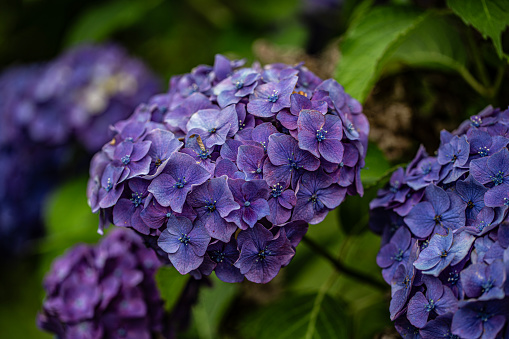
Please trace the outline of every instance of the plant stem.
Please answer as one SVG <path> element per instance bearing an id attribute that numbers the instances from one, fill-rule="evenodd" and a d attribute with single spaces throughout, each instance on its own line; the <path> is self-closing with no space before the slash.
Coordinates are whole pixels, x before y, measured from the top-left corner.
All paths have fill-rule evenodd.
<path id="1" fill-rule="evenodd" d="M 385 292 L 388 286 L 384 283 L 378 280 L 376 280 L 372 277 L 364 273 L 348 267 L 343 264 L 340 260 L 335 258 L 323 248 L 311 239 L 308 237 L 304 236 L 302 241 L 314 251 L 329 261 L 334 267 L 338 272 L 343 273 L 362 282 Z"/>
<path id="2" fill-rule="evenodd" d="M 466 34 L 470 49 L 480 78 L 485 87 L 489 86 L 490 82 L 489 78 L 488 77 L 486 69 L 479 53 L 479 48 L 476 44 L 474 38 L 471 27 L 470 29 L 469 27 Z"/>
<path id="3" fill-rule="evenodd" d="M 457 69 L 459 73 L 468 84 L 477 92 L 484 97 L 489 98 L 493 97 L 493 91 L 489 88 L 487 88 L 477 81 L 471 73 L 465 67 L 461 67 Z"/>

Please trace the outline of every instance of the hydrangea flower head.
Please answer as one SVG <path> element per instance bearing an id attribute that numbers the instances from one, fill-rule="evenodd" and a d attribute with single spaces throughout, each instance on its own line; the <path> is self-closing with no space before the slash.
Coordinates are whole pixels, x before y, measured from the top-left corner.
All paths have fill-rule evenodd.
<path id="1" fill-rule="evenodd" d="M 387 188 L 380 190 L 376 199 L 371 202 L 373 230 L 382 235 L 382 247 L 376 259 L 385 279 L 392 287 L 391 318 L 400 334 L 426 338 L 497 338 L 509 335 L 506 319 L 509 314 L 509 285 L 509 235 L 507 226 L 509 221 L 509 154 L 506 133 L 509 123 L 509 110 L 504 111 L 489 107 L 465 122 L 453 134 L 442 130 L 440 146 L 436 157 L 427 155 L 422 147 L 415 158 L 405 170 L 399 169 L 393 175 Z M 408 244 L 415 244 L 420 249 L 413 257 Z M 414 279 L 404 279 L 412 270 Z"/>
<path id="2" fill-rule="evenodd" d="M 178 271 L 198 278 L 215 271 L 219 278 L 227 282 L 238 282 L 244 279 L 259 283 L 266 283 L 275 277 L 281 268 L 290 262 L 297 246 L 308 228 L 304 225 L 318 223 L 348 195 L 364 194 L 359 174 L 366 154 L 368 126 L 360 104 L 348 95 L 338 83 L 330 79 L 323 82 L 302 65 L 292 66 L 281 64 L 244 66 L 242 61 L 231 61 L 218 54 L 213 66 L 198 66 L 188 74 L 172 77 L 169 92 L 152 97 L 146 104 L 139 106 L 131 117 L 113 125 L 114 136 L 95 157 L 91 165 L 88 198 L 92 211 L 101 213 L 103 221 L 132 228 L 146 236 Z"/>
<path id="3" fill-rule="evenodd" d="M 55 334 L 60 338 L 101 338 L 110 337 L 149 338 L 163 330 L 163 301 L 159 295 L 154 276 L 161 264 L 154 251 L 145 247 L 141 238 L 133 232 L 117 229 L 109 233 L 97 246 L 77 245 L 53 262 L 51 270 L 44 279 L 44 287 L 47 294 L 37 320 L 39 327 Z"/>
<path id="4" fill-rule="evenodd" d="M 41 207 L 43 199 L 59 180 L 63 172 L 73 172 L 78 168 L 77 164 L 89 161 L 91 156 L 108 140 L 108 125 L 128 116 L 140 101 L 147 99 L 158 91 L 158 81 L 140 61 L 129 57 L 123 49 L 114 45 L 82 46 L 71 49 L 50 62 L 11 68 L 0 74 L 0 166 L 2 173 L 0 181 L 0 233 L 2 253 L 18 255 L 26 249 L 29 239 L 39 236 L 42 232 Z M 138 146 L 134 149 L 127 141 L 119 151 L 117 160 L 125 162 L 132 175 L 146 170 L 146 149 Z M 99 201 L 103 206 L 110 205 L 109 199 L 116 198 L 122 193 L 120 187 L 109 187 L 124 173 L 108 168 L 109 173 L 102 182 L 97 178 L 95 190 L 101 191 Z M 98 158 L 99 166 L 106 164 Z"/>

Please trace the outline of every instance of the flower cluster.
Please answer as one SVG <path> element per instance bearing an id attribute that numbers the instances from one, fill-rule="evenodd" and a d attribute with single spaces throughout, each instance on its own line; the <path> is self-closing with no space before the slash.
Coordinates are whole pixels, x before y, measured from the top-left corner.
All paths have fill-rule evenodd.
<path id="1" fill-rule="evenodd" d="M 506 318 L 509 314 L 509 280 L 505 272 L 509 272 L 509 221 L 508 217 L 509 195 L 509 110 L 503 111 L 489 107 L 464 122 L 453 134 L 442 130 L 440 146 L 436 156 L 428 156 L 422 147 L 405 171 L 401 168 L 394 172 L 387 188 L 380 190 L 376 199 L 370 203 L 372 230 L 382 235 L 382 246 L 377 256 L 377 263 L 382 269 L 382 275 L 392 289 L 392 299 L 390 305 L 390 315 L 400 333 L 405 337 L 420 338 L 493 338 L 509 334 L 506 324 Z"/>
<path id="2" fill-rule="evenodd" d="M 107 127 L 111 124 L 128 116 L 140 101 L 146 100 L 158 91 L 159 85 L 155 78 L 140 61 L 129 57 L 121 47 L 113 45 L 98 46 L 84 45 L 70 50 L 49 63 L 15 68 L 6 71 L 0 78 L 0 119 L 2 123 L 0 130 L 0 145 L 14 144 L 39 143 L 50 145 L 60 145 L 76 140 L 90 152 L 96 152 L 108 140 Z"/>
<path id="3" fill-rule="evenodd" d="M 77 245 L 53 262 L 51 270 L 44 280 L 44 287 L 47 294 L 42 311 L 38 316 L 37 322 L 40 327 L 57 335 L 58 338 L 152 338 L 152 334 L 162 332 L 163 302 L 158 291 L 154 276 L 161 263 L 152 249 L 147 249 L 139 236 L 132 232 L 117 229 L 109 233 L 97 246 Z"/>
<path id="4" fill-rule="evenodd" d="M 266 283 L 275 277 L 281 268 L 289 263 L 295 252 L 295 248 L 307 230 L 307 223 L 317 224 L 349 194 L 363 194 L 359 170 L 364 164 L 369 126 L 360 104 L 348 95 L 338 83 L 331 79 L 323 81 L 301 65 L 293 66 L 275 64 L 264 66 L 242 67 L 243 63 L 217 55 L 214 66 L 198 66 L 191 73 L 172 77 L 169 92 L 152 98 L 147 105 L 141 105 L 130 118 L 114 124 L 115 137 L 92 159 L 88 189 L 89 204 L 94 212 L 100 211 L 102 223 L 112 222 L 116 225 L 130 227 L 152 239 L 156 238 L 158 247 L 181 274 L 190 273 L 197 278 L 215 271 L 220 280 L 237 283 L 245 278 L 258 283 Z"/>
<path id="5" fill-rule="evenodd" d="M 53 61 L 46 64 L 24 66 L 9 69 L 0 75 L 0 174 L 0 252 L 10 254 L 22 253 L 28 239 L 38 236 L 42 232 L 41 205 L 46 194 L 58 180 L 56 172 L 65 170 L 67 174 L 80 166 L 75 163 L 88 162 L 92 154 L 97 151 L 108 138 L 108 125 L 128 116 L 141 100 L 145 100 L 158 91 L 158 82 L 140 61 L 130 58 L 120 47 L 109 46 L 82 46 L 69 51 Z"/>

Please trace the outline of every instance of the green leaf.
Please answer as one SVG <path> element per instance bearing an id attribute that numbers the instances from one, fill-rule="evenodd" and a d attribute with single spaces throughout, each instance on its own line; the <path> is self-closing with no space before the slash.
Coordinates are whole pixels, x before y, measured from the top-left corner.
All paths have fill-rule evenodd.
<path id="1" fill-rule="evenodd" d="M 373 9 L 365 16 L 356 20 L 346 33 L 344 41 L 340 44 L 342 56 L 336 71 L 336 80 L 342 84 L 347 92 L 362 103 L 367 96 L 380 74 L 382 66 L 380 62 L 386 54 L 391 52 L 402 38 L 430 14 L 407 7 L 393 6 L 386 7 L 382 6 Z"/>
<path id="2" fill-rule="evenodd" d="M 197 305 L 193 308 L 192 316 L 193 320 L 193 328 L 190 330 L 196 333 L 190 334 L 190 338 L 208 339 L 219 338 L 219 327 L 225 313 L 237 291 L 239 285 L 226 283 L 221 281 L 214 275 L 210 277 L 213 282 L 213 288 L 203 288 L 200 290 L 199 301 Z"/>
<path id="3" fill-rule="evenodd" d="M 467 54 L 465 46 L 459 33 L 447 17 L 437 14 L 433 14 L 428 16 L 408 34 L 400 41 L 399 45 L 393 53 L 388 53 L 381 61 L 382 64 L 397 63 L 401 63 L 409 66 L 435 68 L 463 72 L 466 66 L 467 58 Z"/>
<path id="4" fill-rule="evenodd" d="M 310 294 L 289 294 L 276 303 L 264 306 L 259 310 L 253 314 L 248 316 L 246 323 L 241 327 L 245 338 L 268 339 L 286 339 L 303 338 L 307 339 L 322 338 L 334 339 L 345 338 L 349 338 L 349 323 L 345 309 L 345 305 L 329 295 L 324 293 L 314 293 Z"/>
<path id="5" fill-rule="evenodd" d="M 167 266 L 162 266 L 157 272 L 155 277 L 161 296 L 165 303 L 165 308 L 167 311 L 171 311 L 176 303 L 188 280 L 190 276 L 186 275 L 184 276 L 179 273 L 175 268 Z"/>
<path id="6" fill-rule="evenodd" d="M 474 26 L 485 38 L 490 37 L 492 40 L 498 55 L 501 59 L 504 54 L 502 49 L 501 34 L 509 24 L 509 2 L 506 0 L 447 0 L 447 4 L 465 23 Z"/>
<path id="7" fill-rule="evenodd" d="M 83 42 L 96 42 L 105 40 L 117 31 L 124 29 L 136 23 L 144 18 L 148 11 L 160 4 L 162 0 L 127 1 L 120 0 L 111 2 L 104 2 L 84 12 L 77 20 L 75 24 L 71 27 L 66 39 L 66 45 L 72 45 Z"/>
<path id="8" fill-rule="evenodd" d="M 46 235 L 41 244 L 40 250 L 44 252 L 64 249 L 78 242 L 82 242 L 95 243 L 100 237 L 97 233 L 98 215 L 92 213 L 90 208 L 87 203 L 86 191 L 87 183 L 87 177 L 80 178 L 71 180 L 53 192 L 46 203 L 44 210 L 46 213 L 44 216 L 46 231 Z"/>
<path id="9" fill-rule="evenodd" d="M 374 143 L 368 143 L 368 148 L 365 160 L 366 163 L 364 168 L 361 171 L 361 177 L 363 185 L 368 185 L 372 184 L 376 182 L 385 175 L 387 171 L 391 168 L 390 164 L 378 146 Z"/>

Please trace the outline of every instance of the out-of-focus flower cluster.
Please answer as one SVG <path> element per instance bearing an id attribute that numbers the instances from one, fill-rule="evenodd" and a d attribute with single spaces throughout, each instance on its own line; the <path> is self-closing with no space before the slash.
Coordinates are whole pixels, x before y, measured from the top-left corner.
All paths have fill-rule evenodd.
<path id="1" fill-rule="evenodd" d="M 307 223 L 317 224 L 349 194 L 363 194 L 359 171 L 364 164 L 369 126 L 360 104 L 343 91 L 342 86 L 332 79 L 323 81 L 301 65 L 272 64 L 262 67 L 256 64 L 246 69 L 241 61 L 231 61 L 217 54 L 214 66 L 198 66 L 191 73 L 172 77 L 169 92 L 152 98 L 147 105 L 140 106 L 130 118 L 114 125 L 115 136 L 92 160 L 88 190 L 89 204 L 94 212 L 101 212 L 102 228 L 106 222 L 133 228 L 159 247 L 181 274 L 190 273 L 197 278 L 215 271 L 220 280 L 237 283 L 245 278 L 258 283 L 266 283 L 275 277 L 281 268 L 289 263 L 295 252 L 295 248 L 307 230 Z"/>
<path id="2" fill-rule="evenodd" d="M 0 77 L 0 119 L 2 123 L 0 130 L 0 145 L 36 143 L 50 145 L 61 145 L 76 140 L 91 153 L 96 152 L 108 139 L 107 129 L 109 125 L 128 116 L 140 101 L 144 101 L 159 90 L 158 82 L 141 61 L 129 57 L 123 49 L 114 45 L 95 46 L 85 45 L 70 50 L 47 64 L 25 66 L 8 70 Z"/>
<path id="3" fill-rule="evenodd" d="M 159 90 L 158 81 L 141 62 L 128 56 L 123 49 L 113 45 L 100 46 L 82 46 L 71 50 L 49 63 L 12 68 L 0 75 L 0 177 L 0 247 L 2 252 L 16 253 L 21 251 L 25 241 L 41 232 L 40 208 L 44 197 L 58 179 L 60 171 L 78 167 L 73 164 L 87 161 L 108 139 L 108 128 L 110 124 L 128 116 L 140 101 L 146 100 Z"/>
<path id="4" fill-rule="evenodd" d="M 401 168 L 394 172 L 387 187 L 378 192 L 378 197 L 370 203 L 372 230 L 382 235 L 382 242 L 377 261 L 386 282 L 391 284 L 392 294 L 390 313 L 398 331 L 405 337 L 418 338 L 492 338 L 509 335 L 505 319 L 509 314 L 509 278 L 509 221 L 507 217 L 509 200 L 509 110 L 503 111 L 489 107 L 464 122 L 453 134 L 442 130 L 441 143 L 436 156 L 428 156 L 422 147 L 405 170 Z"/>
<path id="5" fill-rule="evenodd" d="M 111 232 L 96 246 L 78 245 L 69 250 L 66 254 L 54 261 L 51 270 L 45 278 L 43 283 L 47 295 L 37 321 L 40 327 L 55 334 L 60 338 L 152 338 L 154 333 L 160 333 L 163 329 L 163 301 L 160 296 L 154 277 L 155 273 L 161 264 L 154 251 L 145 247 L 141 238 L 133 232 L 118 229 Z"/>

